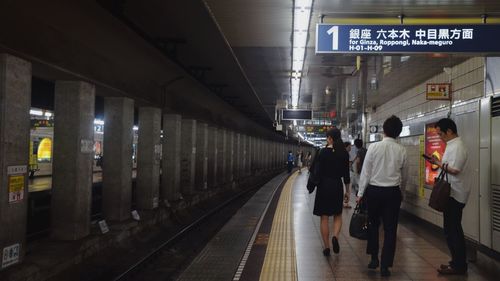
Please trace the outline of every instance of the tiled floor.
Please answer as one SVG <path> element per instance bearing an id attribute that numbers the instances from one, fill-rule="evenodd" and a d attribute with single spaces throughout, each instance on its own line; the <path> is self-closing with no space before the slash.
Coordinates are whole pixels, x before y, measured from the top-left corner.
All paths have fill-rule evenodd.
<path id="1" fill-rule="evenodd" d="M 442 263 L 447 263 L 450 258 L 447 252 L 440 250 L 427 239 L 416 234 L 403 224 L 399 223 L 398 232 L 398 238 L 394 266 L 391 270 L 392 276 L 388 278 L 380 277 L 379 270 L 368 270 L 367 265 L 370 257 L 365 253 L 366 242 L 350 237 L 348 233 L 348 225 L 353 209 L 344 209 L 343 218 L 343 226 L 340 239 L 340 253 L 327 258 L 322 255 L 322 245 L 319 227 L 319 217 L 311 215 L 314 203 L 314 193 L 309 195 L 306 187 L 307 173 L 303 173 L 295 179 L 293 195 L 294 227 L 298 276 L 298 280 L 303 281 L 336 280 L 341 281 L 390 279 L 395 280 L 492 280 L 500 280 L 500 279 L 483 277 L 478 268 L 473 264 L 469 264 L 469 273 L 465 276 L 442 276 L 437 273 L 436 268 Z M 437 236 L 443 233 L 436 233 Z"/>

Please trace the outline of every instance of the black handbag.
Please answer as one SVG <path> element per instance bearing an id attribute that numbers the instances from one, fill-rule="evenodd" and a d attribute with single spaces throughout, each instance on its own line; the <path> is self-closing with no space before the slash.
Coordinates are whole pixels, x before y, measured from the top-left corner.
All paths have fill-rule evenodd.
<path id="1" fill-rule="evenodd" d="M 349 232 L 350 236 L 362 240 L 368 240 L 368 215 L 367 211 L 366 204 L 361 202 L 357 204 L 352 215 L 349 227 Z"/>
<path id="2" fill-rule="evenodd" d="M 307 184 L 307 188 L 309 193 L 312 193 L 316 187 L 320 184 L 320 175 L 319 170 L 320 172 L 319 157 L 320 152 L 321 154 L 321 149 L 319 152 L 317 152 L 313 160 L 309 169 L 309 174 Z"/>
<path id="3" fill-rule="evenodd" d="M 444 211 L 450 195 L 451 190 L 451 186 L 448 181 L 448 174 L 445 170 L 447 169 L 447 164 L 445 164 L 442 169 L 438 177 L 435 179 L 434 184 L 429 201 L 429 206 L 434 209 L 440 212 Z"/>

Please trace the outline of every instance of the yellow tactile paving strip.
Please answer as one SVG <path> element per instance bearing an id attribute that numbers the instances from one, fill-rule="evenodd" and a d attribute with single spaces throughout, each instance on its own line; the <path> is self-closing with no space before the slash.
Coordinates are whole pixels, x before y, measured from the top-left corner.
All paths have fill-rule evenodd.
<path id="1" fill-rule="evenodd" d="M 273 220 L 271 231 L 269 237 L 268 244 L 260 277 L 260 281 L 280 281 L 282 280 L 293 281 L 297 280 L 296 254 L 293 224 L 292 197 L 293 184 L 297 175 L 295 172 L 287 181 L 282 191 Z"/>

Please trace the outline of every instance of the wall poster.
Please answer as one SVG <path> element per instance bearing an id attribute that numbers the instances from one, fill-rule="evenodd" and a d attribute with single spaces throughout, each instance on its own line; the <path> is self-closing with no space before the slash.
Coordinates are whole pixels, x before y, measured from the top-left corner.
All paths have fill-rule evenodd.
<path id="1" fill-rule="evenodd" d="M 425 131 L 425 154 L 436 157 L 441 162 L 446 146 L 446 142 L 442 141 L 440 137 L 437 133 L 437 131 L 435 127 L 435 123 L 426 124 Z M 434 183 L 434 179 L 438 176 L 439 170 L 438 166 L 430 163 L 429 161 L 425 161 L 425 185 L 428 187 L 432 187 Z"/>

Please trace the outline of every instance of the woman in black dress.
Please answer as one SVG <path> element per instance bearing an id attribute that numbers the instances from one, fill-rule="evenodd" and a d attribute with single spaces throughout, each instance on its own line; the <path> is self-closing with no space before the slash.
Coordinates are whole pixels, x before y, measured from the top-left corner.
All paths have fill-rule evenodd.
<path id="1" fill-rule="evenodd" d="M 330 130 L 326 133 L 327 139 L 327 146 L 321 150 L 318 157 L 319 165 L 319 174 L 320 182 L 317 189 L 316 194 L 313 214 L 321 217 L 321 222 L 320 226 L 322 238 L 325 246 L 323 253 L 326 257 L 330 255 L 329 240 L 329 217 L 333 215 L 333 227 L 332 248 L 334 253 L 339 253 L 339 248 L 338 237 L 342 224 L 342 219 L 341 214 L 343 209 L 344 187 L 343 180 L 346 185 L 350 185 L 349 162 L 349 156 L 344 146 L 341 136 L 341 131 L 335 128 Z"/>

